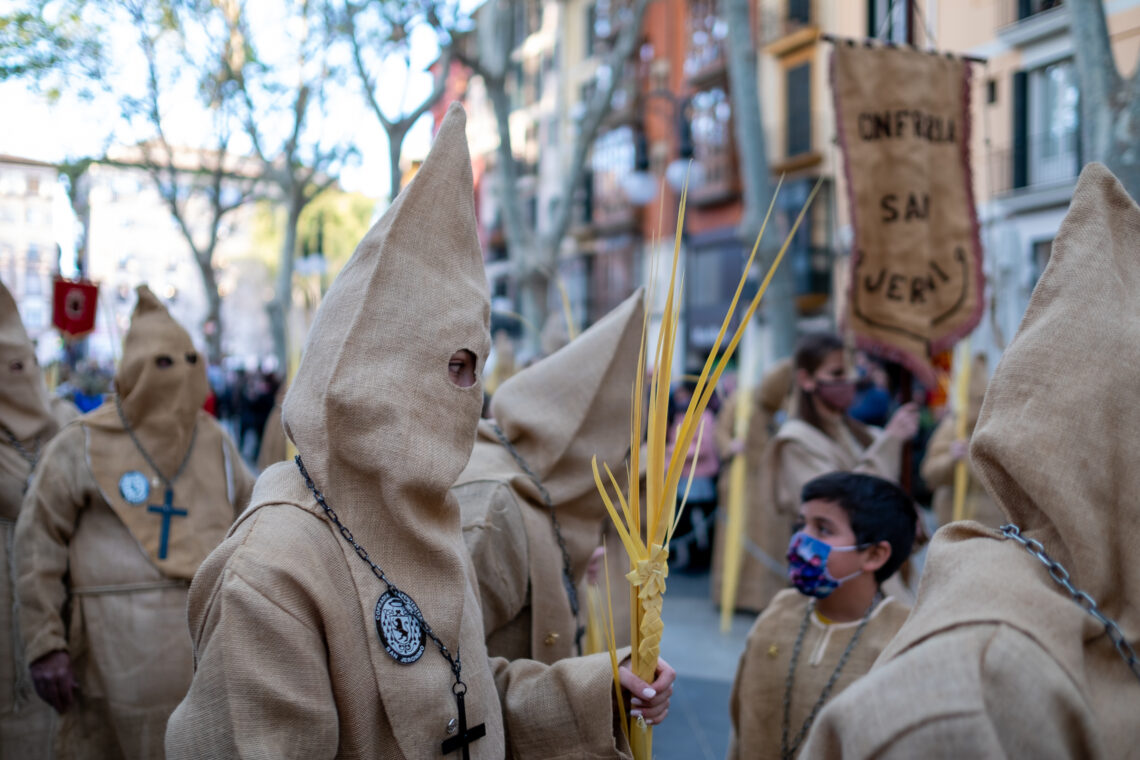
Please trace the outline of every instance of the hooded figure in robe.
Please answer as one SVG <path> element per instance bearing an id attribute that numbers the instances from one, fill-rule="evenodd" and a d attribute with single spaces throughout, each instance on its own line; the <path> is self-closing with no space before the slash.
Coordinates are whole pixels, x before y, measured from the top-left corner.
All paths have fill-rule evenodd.
<path id="1" fill-rule="evenodd" d="M 17 522 L 15 547 L 20 623 L 36 691 L 62 713 L 56 755 L 62 758 L 161 758 L 167 718 L 188 690 L 193 670 L 192 649 L 184 626 L 188 585 L 203 560 L 219 544 L 252 492 L 253 480 L 229 437 L 202 407 L 207 391 L 205 364 L 188 335 L 146 286 L 141 286 L 115 381 L 118 397 L 69 425 L 51 441 L 36 469 Z"/>
<path id="2" fill-rule="evenodd" d="M 482 406 L 482 384 L 475 379 L 489 351 L 489 297 L 475 225 L 473 183 L 462 107 L 452 105 L 443 121 L 431 151 L 414 179 L 364 238 L 322 301 L 284 405 L 284 429 L 299 451 L 298 461 L 274 464 L 259 479 L 249 508 L 197 575 L 190 596 L 189 619 L 198 667 L 189 693 L 172 718 L 166 739 L 169 758 L 434 758 L 447 746 L 473 758 L 599 758 L 616 756 L 614 686 L 608 656 L 577 658 L 549 666 L 529 660 L 512 663 L 486 655 L 478 586 L 462 536 L 460 510 L 449 490 L 469 459 Z M 456 674 L 443 653 L 460 659 L 464 700 L 457 700 Z M 395 609 L 393 585 L 407 598 Z M 347 531 L 369 560 L 347 541 Z"/>
<path id="3" fill-rule="evenodd" d="M 492 419 L 480 422 L 472 457 L 452 489 L 462 512 L 464 536 L 478 575 L 488 653 L 510 659 L 535 659 L 548 664 L 579 653 L 576 642 L 583 619 L 572 610 L 567 580 L 577 589 L 609 518 L 594 482 L 591 465 L 592 456 L 618 470 L 629 449 L 630 390 L 635 380 L 644 319 L 643 291 L 639 290 L 563 349 L 509 378 L 491 399 Z M 565 561 L 559 543 L 559 533 L 566 546 Z"/>
<path id="4" fill-rule="evenodd" d="M 765 503 L 766 492 L 760 486 L 768 442 L 779 428 L 778 414 L 787 408 L 794 382 L 794 369 L 791 358 L 787 358 L 773 365 L 764 375 L 759 385 L 752 390 L 752 413 L 748 422 L 743 442 L 746 476 L 747 539 L 754 546 L 764 547 L 782 563 L 782 547 L 776 545 L 776 537 L 783 538 L 788 530 L 782 525 L 774 526 L 771 519 L 777 515 Z M 742 609 L 761 610 L 771 596 L 767 576 L 770 572 L 748 548 L 743 551 L 736 605 Z M 723 558 L 727 523 L 729 471 L 727 465 L 722 471 L 719 483 L 719 515 L 714 540 L 710 589 L 713 602 L 720 605 Z M 739 402 L 739 392 L 732 396 L 717 416 L 716 439 L 718 451 L 730 461 L 735 432 L 736 407 Z"/>
<path id="5" fill-rule="evenodd" d="M 281 461 L 285 461 L 288 457 L 288 445 L 282 425 L 282 406 L 288 385 L 287 381 L 283 381 L 276 394 L 274 404 L 264 427 L 257 462 L 257 467 L 259 472 L 263 471 L 273 464 Z"/>
<path id="6" fill-rule="evenodd" d="M 940 526 L 952 522 L 956 468 L 960 457 L 956 457 L 954 452 L 957 435 L 957 411 L 944 416 L 935 429 L 928 443 L 921 467 L 921 475 L 928 487 L 934 489 L 933 510 Z M 963 517 L 991 527 L 999 527 L 1005 520 L 993 499 L 981 484 L 967 457 L 968 477 Z M 966 444 L 975 429 L 988 382 L 988 369 L 984 355 L 978 355 L 974 360 L 969 380 L 966 437 Z"/>
<path id="7" fill-rule="evenodd" d="M 14 531 L 22 500 L 36 463 L 50 439 L 80 412 L 69 402 L 50 398 L 34 351 L 11 293 L 0 283 L 0 446 L 0 636 L 0 760 L 50 757 L 55 721 L 51 708 L 35 696 L 24 658 L 22 642 L 15 620 L 15 579 L 11 570 Z"/>
<path id="8" fill-rule="evenodd" d="M 1140 298 L 1140 209 L 1105 166 L 1091 163 L 1082 171 L 1071 205 L 1019 329 L 990 382 L 969 451 L 974 469 L 1008 520 L 1066 570 L 1074 588 L 1086 592 L 1121 634 L 1120 651 L 1100 624 L 1050 574 L 1050 570 L 1021 543 L 990 527 L 964 520 L 942 528 L 931 542 L 917 602 L 912 614 L 870 673 L 829 704 L 818 718 L 801 758 L 1117 758 L 1140 757 L 1136 723 L 1140 710 L 1140 668 L 1121 655 L 1140 646 L 1140 564 L 1135 559 L 1140 540 L 1140 473 L 1133 444 L 1140 425 Z"/>

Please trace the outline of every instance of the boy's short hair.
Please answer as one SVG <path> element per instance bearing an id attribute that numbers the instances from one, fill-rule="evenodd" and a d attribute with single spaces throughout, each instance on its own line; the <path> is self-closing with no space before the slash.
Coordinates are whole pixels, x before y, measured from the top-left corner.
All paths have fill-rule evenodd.
<path id="1" fill-rule="evenodd" d="M 847 472 L 833 472 L 813 479 L 805 484 L 801 493 L 801 503 L 818 500 L 838 504 L 848 515 L 858 546 L 867 546 L 886 540 L 891 547 L 891 554 L 886 563 L 875 572 L 876 581 L 881 583 L 891 576 L 908 558 L 914 542 L 917 515 L 912 499 L 896 484 L 876 476 Z"/>

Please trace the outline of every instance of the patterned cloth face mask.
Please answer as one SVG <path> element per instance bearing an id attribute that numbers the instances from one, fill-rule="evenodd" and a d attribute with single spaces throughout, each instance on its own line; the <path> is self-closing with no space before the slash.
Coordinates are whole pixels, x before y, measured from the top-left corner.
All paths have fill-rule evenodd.
<path id="1" fill-rule="evenodd" d="M 862 569 L 840 579 L 833 578 L 827 567 L 827 560 L 831 552 L 848 552 L 862 550 L 865 546 L 834 547 L 801 531 L 794 534 L 790 542 L 787 555 L 789 565 L 787 573 L 789 580 L 797 590 L 806 595 L 821 599 L 827 597 L 841 584 L 862 574 Z"/>

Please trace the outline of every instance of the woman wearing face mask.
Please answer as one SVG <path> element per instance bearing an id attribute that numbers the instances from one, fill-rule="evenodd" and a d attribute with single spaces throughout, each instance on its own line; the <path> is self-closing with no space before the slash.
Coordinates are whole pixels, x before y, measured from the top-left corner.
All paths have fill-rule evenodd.
<path id="1" fill-rule="evenodd" d="M 840 338 L 832 333 L 814 333 L 801 338 L 794 356 L 795 385 L 789 419 L 783 424 L 766 451 L 760 486 L 765 497 L 759 502 L 759 512 L 750 516 L 750 554 L 758 558 L 756 573 L 764 573 L 764 583 L 749 582 L 756 590 L 749 599 L 740 599 L 737 606 L 760 610 L 779 590 L 786 587 L 784 554 L 792 533 L 803 485 L 817 476 L 836 471 L 859 472 L 898 482 L 903 443 L 914 436 L 918 427 L 918 410 L 915 404 L 905 404 L 896 411 L 883 429 L 866 426 L 846 414 L 854 399 L 855 386 Z"/>

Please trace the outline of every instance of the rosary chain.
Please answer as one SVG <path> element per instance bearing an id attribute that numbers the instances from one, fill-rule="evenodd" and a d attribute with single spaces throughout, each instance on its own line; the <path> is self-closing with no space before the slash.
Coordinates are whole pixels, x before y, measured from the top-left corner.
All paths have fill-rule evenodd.
<path id="1" fill-rule="evenodd" d="M 189 462 L 194 449 L 198 427 L 196 422 L 183 460 L 175 474 L 169 478 L 165 476 L 143 446 L 127 419 L 123 410 L 120 397 L 115 395 L 115 405 L 122 424 L 139 452 L 168 490 L 173 490 L 173 484 L 184 472 Z"/>
<path id="2" fill-rule="evenodd" d="M 1049 557 L 1041 543 L 1035 539 L 1023 537 L 1018 526 L 1012 523 L 1000 526 L 1000 531 L 1005 538 L 1014 540 L 1045 565 L 1051 578 L 1068 592 L 1074 602 L 1102 625 L 1118 653 L 1138 679 L 1140 679 L 1140 658 L 1127 640 L 1116 622 L 1102 613 L 1094 599 L 1087 592 L 1075 588 L 1070 579 L 1070 574 L 1061 564 Z"/>
<path id="3" fill-rule="evenodd" d="M 386 575 L 380 566 L 371 559 L 367 551 L 358 543 L 349 529 L 340 520 L 336 512 L 327 502 L 323 494 L 317 487 L 304 466 L 300 454 L 294 458 L 306 485 L 318 503 L 346 541 L 353 547 L 356 553 L 370 568 L 373 574 L 386 586 L 386 590 L 394 593 L 403 593 Z M 414 616 L 424 632 L 435 644 L 448 663 L 457 681 L 452 691 L 458 695 L 466 694 L 467 687 L 461 676 L 461 661 L 458 649 L 454 658 L 446 646 L 427 623 L 417 606 Z"/>
<path id="4" fill-rule="evenodd" d="M 576 585 L 573 578 L 568 548 L 560 528 L 552 498 L 540 480 L 517 450 L 510 442 L 500 427 L 495 423 L 492 428 L 500 442 L 537 488 L 550 515 L 553 530 L 561 553 L 563 565 L 563 581 L 576 627 L 575 643 L 581 655 L 581 640 L 585 630 L 579 619 L 580 608 Z"/>
<path id="5" fill-rule="evenodd" d="M 790 711 L 795 674 L 804 638 L 811 616 L 815 609 L 815 599 L 809 603 L 794 644 L 785 685 L 781 743 L 783 760 L 791 760 L 806 737 L 819 711 L 825 703 L 863 632 L 879 599 L 879 594 L 876 595 L 840 658 L 837 665 L 805 721 L 789 748 L 788 741 Z"/>

